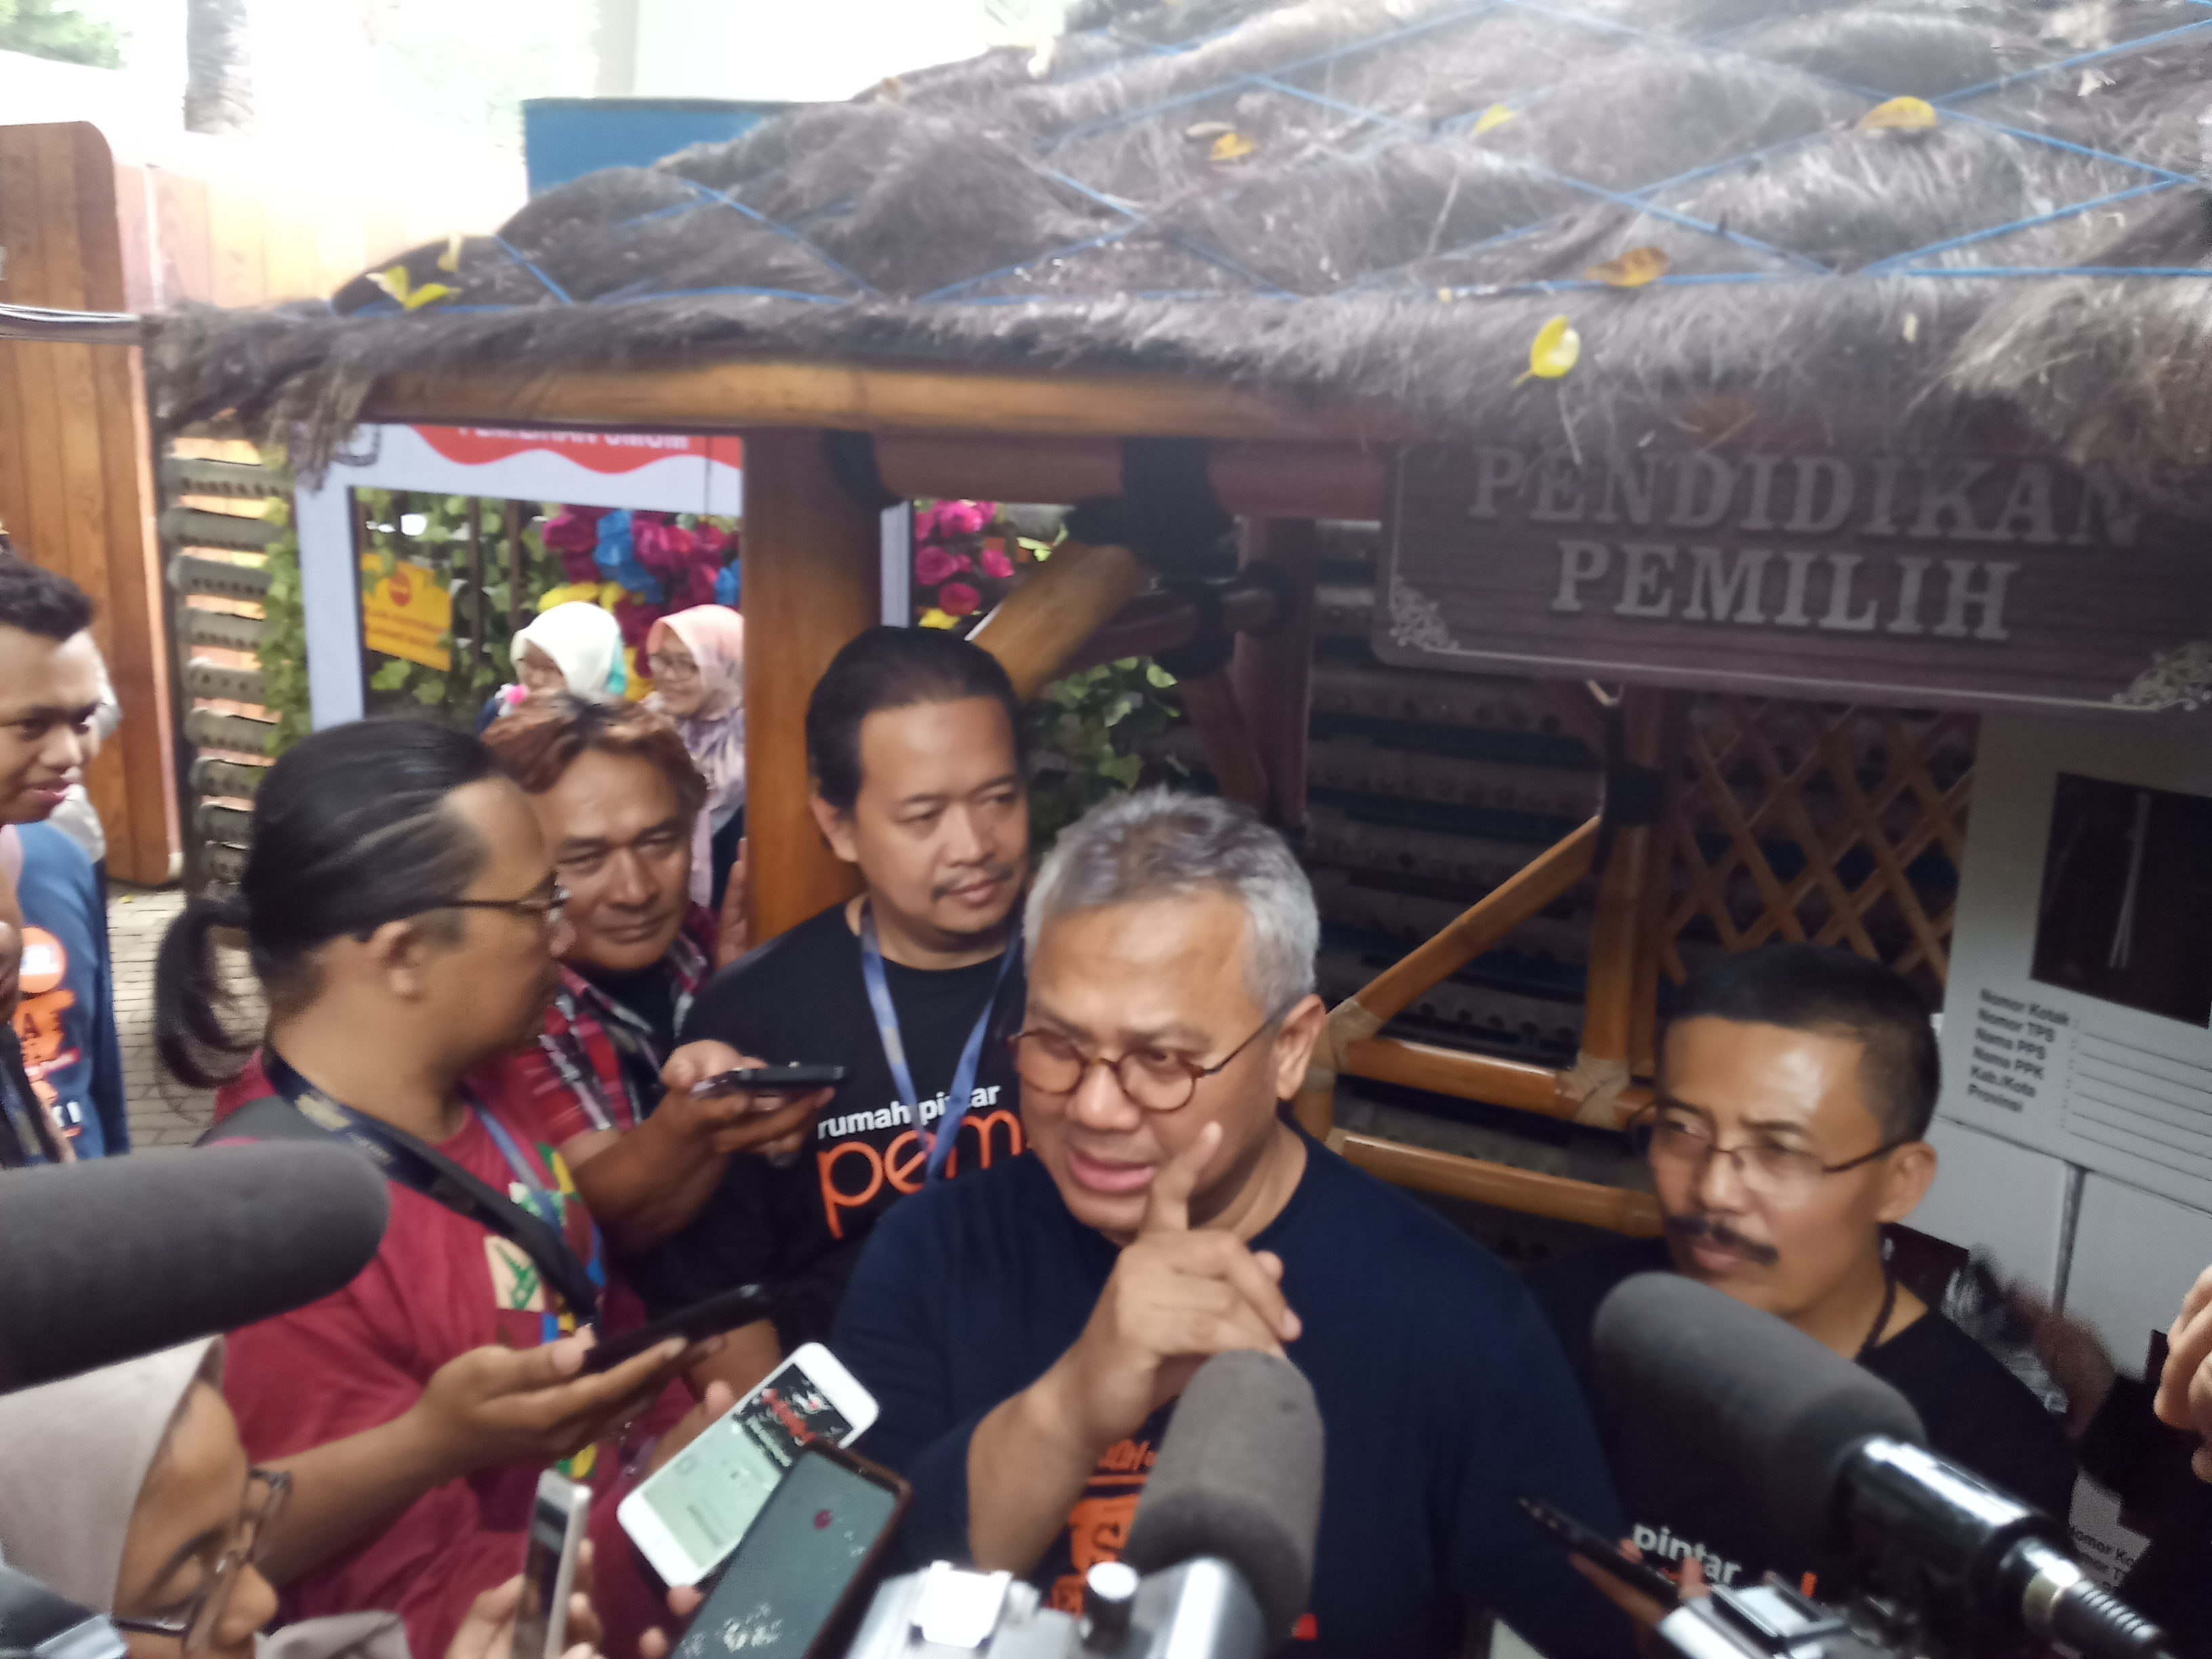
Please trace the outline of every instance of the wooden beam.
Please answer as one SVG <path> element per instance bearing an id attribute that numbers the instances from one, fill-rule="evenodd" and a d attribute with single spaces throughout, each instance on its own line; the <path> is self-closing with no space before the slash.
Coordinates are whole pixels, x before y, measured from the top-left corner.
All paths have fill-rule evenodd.
<path id="1" fill-rule="evenodd" d="M 1117 613 L 1150 581 L 1150 572 L 1126 547 L 1067 542 L 981 623 L 969 638 L 997 657 L 1006 668 L 1019 698 L 1029 699 L 1058 677 L 1093 633 Z"/>
<path id="2" fill-rule="evenodd" d="M 875 445 L 878 472 L 892 492 L 902 495 L 1066 502 L 1122 492 L 1122 447 L 1119 437 L 1049 436 L 1024 433 L 878 431 Z M 1389 452 L 1388 446 L 1302 441 L 1252 441 L 1222 440 L 1210 445 L 1207 473 L 1218 499 L 1232 513 L 1255 517 L 1373 519 L 1382 513 Z"/>
<path id="3" fill-rule="evenodd" d="M 1571 1087 L 1572 1074 L 1547 1067 L 1422 1043 L 1377 1037 L 1347 1044 L 1340 1073 L 1557 1118 L 1582 1121 L 1587 1107 Z M 1595 1127 L 1621 1127 L 1650 1097 L 1649 1091 L 1630 1087 L 1613 1102 L 1614 1120 Z"/>
<path id="4" fill-rule="evenodd" d="M 1646 909 L 1646 885 L 1655 878 L 1656 825 L 1617 830 L 1608 865 L 1602 875 L 1592 932 L 1582 1048 L 1586 1058 L 1626 1068 L 1631 1052 L 1631 1026 L 1636 996 L 1640 934 Z M 1655 768 L 1659 764 L 1665 693 L 1632 687 L 1622 693 L 1626 758 L 1632 765 Z"/>
<path id="5" fill-rule="evenodd" d="M 1422 994 L 1498 944 L 1511 930 L 1554 902 L 1588 872 L 1597 836 L 1598 820 L 1593 818 L 1540 855 L 1426 942 L 1382 973 L 1356 994 L 1356 1000 L 1381 1022 L 1395 1018 Z"/>
<path id="6" fill-rule="evenodd" d="M 856 503 L 830 471 L 821 433 L 777 429 L 747 433 L 744 570 L 748 647 L 744 663 L 750 852 L 755 944 L 763 943 L 859 890 L 859 874 L 831 854 L 811 817 L 803 716 L 814 686 L 838 648 L 879 620 L 880 554 L 878 515 Z"/>
<path id="7" fill-rule="evenodd" d="M 1183 592 L 1156 590 L 1140 593 L 1074 651 L 1060 670 L 1060 674 L 1133 656 L 1152 656 L 1191 641 L 1201 616 L 1197 604 Z M 1220 604 L 1223 625 L 1236 634 L 1271 628 L 1277 623 L 1277 591 L 1273 585 L 1242 575 L 1208 584 Z"/>
<path id="8" fill-rule="evenodd" d="M 408 373 L 386 377 L 367 399 L 362 418 L 375 421 L 524 423 L 605 428 L 638 428 L 701 432 L 796 428 L 1103 436 L 1170 436 L 1353 443 L 1384 442 L 1401 435 L 1402 418 L 1379 412 L 1311 408 L 1288 396 L 1260 393 L 1221 380 L 1134 374 L 1079 374 L 755 361 L 645 369 Z M 1347 461 L 1347 477 L 1362 470 Z"/>
<path id="9" fill-rule="evenodd" d="M 1395 1185 L 1642 1237 L 1661 1236 L 1661 1214 L 1656 1200 L 1647 1194 L 1566 1179 L 1338 1130 L 1328 1137 L 1330 1146 L 1356 1165 Z"/>
<path id="10" fill-rule="evenodd" d="M 1231 674 L 1267 782 L 1269 817 L 1281 826 L 1296 831 L 1305 823 L 1311 671 L 1316 619 L 1313 595 L 1319 548 L 1316 527 L 1311 520 L 1247 518 L 1239 527 L 1240 565 L 1269 564 L 1284 574 L 1296 608 L 1262 635 L 1242 635 L 1237 641 Z"/>
<path id="11" fill-rule="evenodd" d="M 1221 795 L 1264 816 L 1268 804 L 1267 779 L 1234 690 L 1224 671 L 1182 680 L 1179 684 L 1184 711 L 1197 735 Z"/>

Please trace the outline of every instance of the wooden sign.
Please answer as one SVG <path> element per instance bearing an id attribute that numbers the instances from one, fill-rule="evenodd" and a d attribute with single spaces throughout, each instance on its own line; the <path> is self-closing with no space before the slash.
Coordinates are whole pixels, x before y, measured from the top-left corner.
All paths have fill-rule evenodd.
<path id="1" fill-rule="evenodd" d="M 1399 456 L 1386 514 L 1374 646 L 1392 664 L 1925 706 L 2141 713 L 2212 708 L 2212 532 L 2157 514 L 2058 462 L 2014 458 L 1798 455 L 1646 447 L 1609 454 L 1498 447 L 1409 447 Z"/>

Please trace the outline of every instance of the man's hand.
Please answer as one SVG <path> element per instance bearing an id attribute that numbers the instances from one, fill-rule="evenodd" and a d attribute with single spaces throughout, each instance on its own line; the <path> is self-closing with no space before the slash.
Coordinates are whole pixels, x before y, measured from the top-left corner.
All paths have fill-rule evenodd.
<path id="1" fill-rule="evenodd" d="M 763 1067 L 766 1062 L 744 1055 L 722 1042 L 700 1041 L 677 1048 L 663 1069 L 662 1082 L 671 1091 L 646 1123 L 702 1143 L 717 1154 L 750 1152 L 784 1156 L 804 1149 L 816 1115 L 835 1092 L 825 1088 L 797 1096 L 775 1091 L 736 1091 L 694 1097 L 692 1085 L 734 1069 Z"/>
<path id="2" fill-rule="evenodd" d="M 671 1613 L 678 1622 L 679 1630 L 687 1625 L 703 1603 L 704 1594 L 695 1587 L 675 1587 L 667 1592 L 667 1604 Z M 672 1645 L 669 1637 L 658 1626 L 645 1632 L 639 1638 L 640 1659 L 665 1659 Z"/>
<path id="3" fill-rule="evenodd" d="M 445 1659 L 510 1659 L 514 1627 L 524 1586 L 523 1577 L 518 1575 L 477 1597 L 450 1643 Z M 592 1659 L 605 1635 L 591 1597 L 593 1546 L 587 1540 L 580 1547 L 568 1617 L 567 1635 L 569 1639 L 562 1655 L 548 1659 Z"/>
<path id="4" fill-rule="evenodd" d="M 564 1460 L 651 1407 L 676 1371 L 702 1358 L 704 1353 L 675 1337 L 599 1375 L 581 1373 L 585 1355 L 596 1339 L 587 1331 L 524 1351 L 489 1346 L 465 1352 L 437 1370 L 406 1416 L 450 1478 L 510 1463 L 547 1464 Z"/>
<path id="5" fill-rule="evenodd" d="M 1676 1601 L 1665 1604 L 1632 1587 L 1578 1553 L 1569 1553 L 1569 1565 L 1635 1622 L 1639 1636 L 1653 1628 L 1682 1601 L 1703 1596 L 1710 1593 L 1701 1564 L 1694 1556 L 1683 1556 Z M 1643 1561 L 1642 1551 L 1632 1540 L 1620 1540 L 1619 1553 L 1626 1560 Z"/>
<path id="6" fill-rule="evenodd" d="M 2202 1273 L 2187 1293 L 2168 1336 L 2168 1350 L 2154 1404 L 2154 1414 L 2169 1426 L 2203 1436 L 2212 1435 L 2212 1267 Z M 2212 1482 L 2212 1445 L 2200 1445 L 2193 1455 L 2192 1468 L 2200 1480 Z"/>
<path id="7" fill-rule="evenodd" d="M 1219 1125 L 1208 1123 L 1192 1145 L 1154 1176 L 1139 1235 L 1122 1252 L 1081 1336 L 1043 1381 L 1054 1388 L 1064 1419 L 1086 1443 L 1100 1449 L 1138 1429 L 1154 1409 L 1180 1395 L 1200 1364 L 1218 1352 L 1250 1349 L 1281 1356 L 1284 1343 L 1297 1340 L 1302 1326 L 1280 1291 L 1282 1261 L 1270 1252 L 1255 1253 L 1226 1232 L 1190 1229 L 1188 1205 L 1222 1138 Z"/>
<path id="8" fill-rule="evenodd" d="M 716 970 L 739 959 L 750 950 L 751 940 L 749 838 L 740 838 L 719 915 L 714 965 Z"/>

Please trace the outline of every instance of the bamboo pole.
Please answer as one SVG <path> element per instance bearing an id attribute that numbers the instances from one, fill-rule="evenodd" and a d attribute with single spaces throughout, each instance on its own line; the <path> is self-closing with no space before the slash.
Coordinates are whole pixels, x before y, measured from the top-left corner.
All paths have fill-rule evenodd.
<path id="1" fill-rule="evenodd" d="M 1152 656 L 1186 643 L 1194 636 L 1200 617 L 1200 607 L 1185 593 L 1163 590 L 1140 593 L 1075 650 L 1058 672 L 1061 674 L 1133 656 Z M 1237 634 L 1270 627 L 1277 622 L 1277 592 L 1272 585 L 1240 576 L 1210 585 L 1219 602 L 1224 627 Z"/>
<path id="2" fill-rule="evenodd" d="M 1340 1064 L 1340 1073 L 1561 1119 L 1580 1120 L 1588 1107 L 1571 1087 L 1572 1073 L 1421 1043 L 1376 1037 L 1348 1043 Z M 1614 1120 L 1595 1127 L 1621 1127 L 1650 1097 L 1650 1091 L 1631 1085 L 1614 1098 Z"/>
<path id="3" fill-rule="evenodd" d="M 997 657 L 1013 682 L 1017 696 L 1026 701 L 1058 677 L 1079 648 L 1150 581 L 1150 573 L 1132 552 L 1121 546 L 1068 542 L 984 619 L 969 638 Z"/>
<path id="4" fill-rule="evenodd" d="M 1642 1237 L 1661 1236 L 1661 1214 L 1656 1201 L 1648 1194 L 1559 1177 L 1338 1130 L 1328 1136 L 1328 1145 L 1356 1165 L 1393 1184 Z"/>
<path id="5" fill-rule="evenodd" d="M 879 618 L 879 526 L 877 514 L 855 503 L 830 471 L 821 433 L 776 429 L 745 433 L 746 477 L 744 569 L 748 647 L 744 664 L 750 863 L 756 945 L 764 942 L 859 890 L 858 873 L 831 854 L 809 811 L 810 780 L 803 718 L 813 687 L 836 652 Z"/>
<path id="6" fill-rule="evenodd" d="M 1582 1046 L 1569 1085 L 1583 1105 L 1581 1121 L 1612 1123 L 1616 1115 L 1613 1103 L 1631 1077 L 1632 1025 L 1637 1005 L 1640 948 L 1647 906 L 1646 890 L 1656 859 L 1656 825 L 1619 828 L 1601 884 L 1592 932 Z M 1660 692 L 1632 688 L 1622 693 L 1626 759 L 1635 766 L 1656 767 L 1665 702 Z"/>
<path id="7" fill-rule="evenodd" d="M 1267 778 L 1227 673 L 1219 672 L 1180 681 L 1184 711 L 1197 734 L 1221 795 L 1264 816 L 1268 802 Z"/>
<path id="8" fill-rule="evenodd" d="M 1261 636 L 1241 635 L 1236 642 L 1231 677 L 1267 781 L 1268 811 L 1273 821 L 1293 831 L 1304 826 L 1306 816 L 1307 767 L 1315 614 L 1312 598 L 1318 559 L 1318 535 L 1311 520 L 1248 518 L 1239 527 L 1239 563 L 1246 568 L 1265 562 L 1285 574 L 1297 608 Z"/>
<path id="9" fill-rule="evenodd" d="M 1293 398 L 1243 388 L 1221 380 L 1188 380 L 1160 375 L 974 371 L 949 368 L 872 367 L 789 361 L 746 361 L 673 368 L 431 371 L 392 374 L 378 384 L 365 404 L 363 418 L 381 421 L 545 424 L 600 429 L 629 428 L 705 432 L 789 428 L 1103 436 L 1176 436 L 1362 444 L 1389 441 L 1402 434 L 1402 418 L 1383 411 L 1310 408 Z"/>
<path id="10" fill-rule="evenodd" d="M 1069 502 L 1120 493 L 1123 489 L 1122 447 L 1118 437 L 1060 436 L 1005 433 L 881 431 L 874 441 L 878 472 L 890 490 L 902 495 Z M 1376 519 L 1383 509 L 1389 449 L 1349 442 L 1223 441 L 1210 445 L 1207 473 L 1217 496 L 1231 512 L 1265 518 Z"/>

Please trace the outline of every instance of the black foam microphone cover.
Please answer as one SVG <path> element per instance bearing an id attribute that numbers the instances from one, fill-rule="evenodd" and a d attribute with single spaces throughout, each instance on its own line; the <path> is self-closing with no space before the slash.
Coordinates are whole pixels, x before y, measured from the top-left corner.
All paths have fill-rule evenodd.
<path id="1" fill-rule="evenodd" d="M 306 1304 L 346 1285 L 374 1257 L 382 1239 L 391 1201 L 384 1176 L 363 1155 L 337 1143 L 292 1142 L 136 1152 L 122 1158 L 0 1173 L 0 1392 L 36 1385 L 252 1323 Z"/>
<path id="2" fill-rule="evenodd" d="M 1289 1361 L 1253 1351 L 1218 1354 L 1199 1369 L 1177 1405 L 1129 1530 L 1121 1559 L 1141 1572 L 1157 1571 L 1200 1556 L 1215 1556 L 1237 1569 L 1252 1590 L 1271 1638 L 1285 1638 L 1307 1607 L 1321 1506 L 1323 1471 L 1323 1429 L 1312 1386 Z"/>
<path id="3" fill-rule="evenodd" d="M 1807 1558 L 1842 1543 L 1843 1478 L 1851 1455 L 1869 1435 L 1925 1444 L 1925 1431 L 1913 1408 L 1894 1389 L 1777 1317 L 1741 1304 L 1717 1290 L 1673 1273 L 1650 1273 L 1626 1279 L 1605 1297 L 1595 1319 L 1594 1385 L 1601 1413 L 1622 1437 L 1644 1444 L 1684 1449 L 1718 1473 L 1775 1539 L 1777 1559 Z"/>

